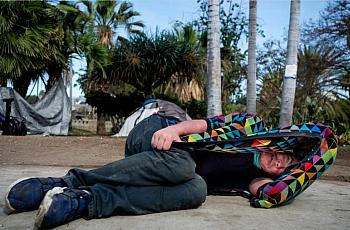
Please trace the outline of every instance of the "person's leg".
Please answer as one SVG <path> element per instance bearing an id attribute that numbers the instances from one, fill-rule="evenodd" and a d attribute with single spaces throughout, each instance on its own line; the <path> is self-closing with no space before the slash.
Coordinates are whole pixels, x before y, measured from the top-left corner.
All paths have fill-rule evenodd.
<path id="1" fill-rule="evenodd" d="M 92 186 L 98 183 L 108 184 L 114 186 L 126 185 L 143 186 L 166 185 L 175 185 L 184 182 L 193 178 L 195 174 L 195 164 L 192 158 L 188 152 L 178 149 L 172 148 L 168 151 L 158 151 L 156 150 L 148 151 L 133 155 L 121 160 L 113 162 L 102 167 L 88 171 L 80 169 L 71 169 L 63 179 L 68 185 L 68 187 L 77 188 L 81 186 Z"/>
<path id="2" fill-rule="evenodd" d="M 143 120 L 134 127 L 130 132 L 127 138 L 125 146 L 125 157 L 127 157 L 146 151 L 152 151 L 153 149 L 151 145 L 151 140 L 154 133 L 159 130 L 165 127 L 165 124 L 161 115 L 153 115 Z"/>
<path id="3" fill-rule="evenodd" d="M 113 186 L 102 184 L 97 184 L 89 188 L 88 188 L 93 196 L 93 205 L 90 205 L 89 216 L 88 218 L 97 217 L 107 217 L 116 214 L 131 214 L 136 215 L 153 213 L 186 209 L 196 208 L 204 202 L 207 192 L 207 187 L 205 182 L 197 173 L 194 178 L 186 182 L 172 186 L 124 186 Z"/>
<path id="4" fill-rule="evenodd" d="M 54 227 L 68 222 L 74 219 L 82 217 L 89 219 L 99 217 L 108 217 L 117 214 L 131 214 L 136 215 L 195 208 L 199 206 L 205 201 L 207 188 L 205 182 L 200 176 L 196 175 L 193 179 L 175 186 L 114 186 L 103 184 L 96 184 L 90 187 L 81 187 L 79 190 L 75 189 L 69 189 L 56 188 L 48 192 L 40 208 L 35 222 L 37 227 Z"/>
<path id="5" fill-rule="evenodd" d="M 152 116 L 144 120 L 133 133 L 127 147 L 131 157 L 126 160 L 117 161 L 97 169 L 88 171 L 77 169 L 73 169 L 64 177 L 64 181 L 60 178 L 32 178 L 20 183 L 16 183 L 10 186 L 9 191 L 5 197 L 6 202 L 5 207 L 8 213 L 19 211 L 27 211 L 36 209 L 39 205 L 46 192 L 56 186 L 65 187 L 67 186 L 72 188 L 87 185 L 93 185 L 97 183 L 117 184 L 152 185 L 160 183 L 176 184 L 192 178 L 194 174 L 194 169 L 195 165 L 192 159 L 187 152 L 175 149 L 165 152 L 153 150 L 150 144 L 150 140 L 154 132 L 163 127 L 162 121 L 160 116 Z M 136 151 L 140 151 L 143 149 L 148 150 L 147 152 L 143 152 L 136 157 L 134 157 Z M 33 194 L 37 194 L 33 200 Z M 141 132 L 136 132 L 136 130 L 141 130 Z M 28 202 L 29 200 L 34 202 Z"/>

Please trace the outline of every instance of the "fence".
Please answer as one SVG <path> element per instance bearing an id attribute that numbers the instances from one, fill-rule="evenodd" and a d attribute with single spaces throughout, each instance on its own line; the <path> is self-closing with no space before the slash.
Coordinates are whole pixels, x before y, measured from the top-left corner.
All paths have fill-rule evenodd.
<path id="1" fill-rule="evenodd" d="M 78 120 L 73 120 L 72 123 L 72 127 L 74 128 L 91 131 L 92 132 L 96 132 L 97 126 L 97 120 L 80 119 Z M 110 131 L 112 127 L 112 123 L 110 121 L 106 121 L 105 124 L 107 133 L 108 132 Z"/>

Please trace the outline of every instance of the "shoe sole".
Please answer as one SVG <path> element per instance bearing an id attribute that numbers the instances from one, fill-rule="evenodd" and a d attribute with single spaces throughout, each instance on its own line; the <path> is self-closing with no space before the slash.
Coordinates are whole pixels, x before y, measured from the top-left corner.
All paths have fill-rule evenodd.
<path id="1" fill-rule="evenodd" d="M 4 198 L 4 209 L 3 209 L 6 214 L 16 213 L 17 212 L 21 212 L 17 210 L 13 207 L 12 207 L 8 198 L 8 196 L 12 188 L 17 184 L 25 180 L 30 179 L 32 178 L 21 178 L 17 180 L 16 181 L 9 185 L 5 194 L 6 194 Z"/>
<path id="2" fill-rule="evenodd" d="M 36 217 L 35 222 L 35 226 L 36 228 L 40 228 L 43 220 L 51 205 L 53 200 L 53 198 L 56 194 L 63 193 L 66 187 L 54 187 L 54 188 L 48 191 L 45 196 L 39 207 Z"/>

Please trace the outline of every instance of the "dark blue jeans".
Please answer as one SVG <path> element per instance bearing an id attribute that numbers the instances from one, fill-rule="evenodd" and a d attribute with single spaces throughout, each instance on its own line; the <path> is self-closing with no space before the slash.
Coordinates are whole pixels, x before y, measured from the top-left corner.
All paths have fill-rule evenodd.
<path id="1" fill-rule="evenodd" d="M 89 190 L 93 196 L 93 200 L 89 205 L 89 216 L 86 218 L 102 217 L 106 217 L 117 214 L 146 214 L 158 212 L 197 208 L 205 201 L 207 190 L 205 181 L 200 176 L 195 173 L 195 164 L 189 152 L 178 149 L 172 148 L 168 151 L 162 151 L 154 150 L 151 146 L 151 139 L 154 132 L 164 127 L 162 123 L 162 118 L 158 115 L 154 115 L 140 122 L 130 133 L 127 140 L 125 151 L 125 158 L 111 163 L 93 170 L 71 169 L 65 177 L 63 178 L 69 187 Z"/>

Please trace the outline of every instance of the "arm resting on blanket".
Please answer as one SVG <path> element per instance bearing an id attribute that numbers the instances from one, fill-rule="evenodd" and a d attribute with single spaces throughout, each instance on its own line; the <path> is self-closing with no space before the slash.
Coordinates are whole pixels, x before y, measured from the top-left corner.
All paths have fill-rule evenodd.
<path id="1" fill-rule="evenodd" d="M 159 130 L 153 134 L 152 141 L 151 140 L 152 145 L 155 149 L 162 150 L 169 150 L 173 141 L 181 141 L 179 136 L 186 135 L 196 133 L 200 133 L 206 131 L 207 127 L 207 122 L 204 120 L 187 120 L 189 121 L 184 121 L 179 123 L 175 125 L 169 126 L 165 128 Z"/>

